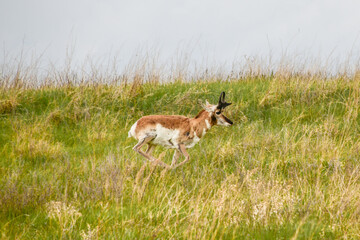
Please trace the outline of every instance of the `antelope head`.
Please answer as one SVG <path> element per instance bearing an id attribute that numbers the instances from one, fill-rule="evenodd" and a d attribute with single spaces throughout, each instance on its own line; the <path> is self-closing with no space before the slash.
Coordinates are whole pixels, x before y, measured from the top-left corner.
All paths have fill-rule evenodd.
<path id="1" fill-rule="evenodd" d="M 207 102 L 209 101 L 206 101 L 206 105 L 204 106 L 205 110 L 209 112 L 211 114 L 211 118 L 213 123 L 213 125 L 230 126 L 234 123 L 233 122 L 223 114 L 224 109 L 228 106 L 232 104 L 230 103 L 225 102 L 225 92 L 221 92 L 219 100 L 218 105 L 212 105 Z"/>

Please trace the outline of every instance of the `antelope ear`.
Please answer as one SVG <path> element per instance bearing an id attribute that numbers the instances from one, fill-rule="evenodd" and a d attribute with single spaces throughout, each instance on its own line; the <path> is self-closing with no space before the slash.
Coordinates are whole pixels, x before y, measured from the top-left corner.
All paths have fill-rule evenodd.
<path id="1" fill-rule="evenodd" d="M 208 112 L 212 113 L 216 111 L 215 110 L 218 108 L 214 105 L 211 105 L 204 108 L 207 112 Z"/>
<path id="2" fill-rule="evenodd" d="M 198 101 L 201 106 L 201 107 L 205 109 L 208 105 L 209 105 L 211 104 L 207 101 L 209 100 L 205 100 L 205 104 L 202 100 L 198 100 Z"/>
<path id="3" fill-rule="evenodd" d="M 208 112 L 214 112 L 216 110 L 217 106 L 215 105 L 210 104 L 208 101 L 209 100 L 206 100 L 204 105 L 203 106 L 204 110 L 206 110 Z"/>

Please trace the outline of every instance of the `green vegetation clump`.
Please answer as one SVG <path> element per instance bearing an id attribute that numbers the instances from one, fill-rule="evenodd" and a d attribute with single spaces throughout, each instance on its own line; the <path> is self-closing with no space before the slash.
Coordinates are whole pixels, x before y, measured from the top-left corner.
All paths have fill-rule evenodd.
<path id="1" fill-rule="evenodd" d="M 236 79 L 187 82 L 178 81 L 162 84 L 158 82 L 117 84 L 46 86 L 35 88 L 10 87 L 0 90 L 0 238 L 5 239 L 144 239 L 331 239 L 360 237 L 360 145 L 359 134 L 360 80 L 359 76 L 330 78 L 298 75 L 276 75 L 252 76 Z M 126 135 L 133 123 L 144 114 L 172 114 L 194 116 L 202 109 L 198 100 L 216 103 L 221 91 L 225 91 L 228 101 L 233 103 L 225 113 L 235 124 L 231 127 L 215 127 L 193 148 L 188 150 L 192 160 L 179 169 L 170 170 L 144 163 L 143 158 L 131 149 L 137 142 Z M 167 150 L 162 160 L 171 163 L 172 151 Z M 159 147 L 153 155 L 158 156 L 165 150 Z"/>

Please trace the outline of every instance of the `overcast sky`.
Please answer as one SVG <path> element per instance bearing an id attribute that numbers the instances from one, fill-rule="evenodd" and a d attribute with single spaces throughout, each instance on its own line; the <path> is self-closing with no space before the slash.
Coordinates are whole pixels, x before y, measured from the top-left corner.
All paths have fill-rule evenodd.
<path id="1" fill-rule="evenodd" d="M 68 46 L 75 47 L 76 61 L 81 61 L 88 55 L 95 57 L 116 53 L 123 59 L 127 59 L 140 48 L 158 48 L 164 56 L 171 55 L 181 48 L 193 51 L 193 57 L 197 58 L 206 56 L 221 61 L 231 61 L 235 56 L 264 55 L 285 53 L 302 53 L 314 56 L 336 57 L 360 50 L 360 1 L 354 0 L 241 0 L 138 0 L 0 0 L 0 39 L 2 46 L 1 56 L 8 54 L 17 54 L 20 50 L 33 51 L 54 62 L 63 61 Z"/>

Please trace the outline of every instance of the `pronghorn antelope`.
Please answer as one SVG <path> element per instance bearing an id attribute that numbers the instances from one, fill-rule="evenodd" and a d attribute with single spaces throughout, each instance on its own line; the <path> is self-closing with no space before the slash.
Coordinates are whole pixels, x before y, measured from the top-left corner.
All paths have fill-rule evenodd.
<path id="1" fill-rule="evenodd" d="M 199 112 L 197 116 L 193 118 L 189 118 L 184 116 L 170 115 L 153 115 L 145 116 L 141 118 L 133 124 L 128 134 L 129 137 L 133 137 L 139 142 L 132 148 L 137 152 L 143 156 L 149 161 L 153 161 L 167 168 L 176 168 L 184 164 L 189 161 L 190 157 L 186 150 L 186 149 L 194 146 L 214 125 L 229 126 L 234 123 L 223 114 L 223 110 L 232 103 L 225 102 L 225 92 L 222 92 L 217 105 L 209 104 L 207 100 L 203 110 Z M 160 145 L 169 148 L 174 148 L 175 150 L 172 161 L 171 166 L 161 161 L 154 158 L 151 154 L 156 145 Z M 185 158 L 183 162 L 177 164 L 177 162 L 181 153 Z M 148 145 L 146 152 L 142 151 L 141 147 L 146 144 Z"/>

